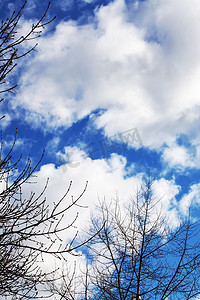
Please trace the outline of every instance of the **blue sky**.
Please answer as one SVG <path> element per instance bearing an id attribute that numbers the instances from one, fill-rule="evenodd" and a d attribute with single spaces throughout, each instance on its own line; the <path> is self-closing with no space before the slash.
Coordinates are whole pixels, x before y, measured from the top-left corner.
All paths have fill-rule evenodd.
<path id="1" fill-rule="evenodd" d="M 18 138 L 15 150 L 16 156 L 23 152 L 24 161 L 29 153 L 34 164 L 38 161 L 44 148 L 46 149 L 45 156 L 37 172 L 38 184 L 33 187 L 39 192 L 46 178 L 50 176 L 50 184 L 47 194 L 49 201 L 54 201 L 65 189 L 69 180 L 73 180 L 75 194 L 79 193 L 88 179 L 89 183 L 83 203 L 92 208 L 99 196 L 109 200 L 116 195 L 124 201 L 130 199 L 143 175 L 151 174 L 155 179 L 155 194 L 162 199 L 162 209 L 173 224 L 177 224 L 179 214 L 186 215 L 190 204 L 196 208 L 200 202 L 200 129 L 200 90 L 199 86 L 200 68 L 200 3 L 196 0 L 162 0 L 134 1 L 115 0 L 111 1 L 95 0 L 78 0 L 60 1 L 54 0 L 51 4 L 49 11 L 49 18 L 56 16 L 56 20 L 48 26 L 39 40 L 37 50 L 22 61 L 11 80 L 17 80 L 18 86 L 14 95 L 7 95 L 1 110 L 7 114 L 3 124 L 5 146 L 9 147 L 17 127 Z M 39 18 L 47 5 L 47 1 L 30 0 L 27 4 L 18 34 L 23 34 L 35 19 Z M 0 8 L 2 19 L 14 9 L 17 10 L 24 1 L 1 1 Z M 78 221 L 82 225 L 85 221 L 85 212 Z M 34 40 L 24 46 L 29 48 Z"/>

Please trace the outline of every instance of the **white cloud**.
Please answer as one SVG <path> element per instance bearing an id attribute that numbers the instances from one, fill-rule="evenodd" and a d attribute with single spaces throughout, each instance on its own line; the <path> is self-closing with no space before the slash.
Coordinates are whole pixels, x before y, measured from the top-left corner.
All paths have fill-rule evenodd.
<path id="1" fill-rule="evenodd" d="M 190 208 L 193 204 L 193 206 L 198 205 L 200 204 L 200 184 L 196 184 L 192 185 L 188 194 L 184 195 L 180 201 L 179 205 L 180 207 L 181 212 L 185 215 L 187 215 Z"/>
<path id="2" fill-rule="evenodd" d="M 79 196 L 83 190 L 87 180 L 88 182 L 88 186 L 85 193 L 79 202 L 80 205 L 87 208 L 83 208 L 73 207 L 63 220 L 64 223 L 72 221 L 78 210 L 79 212 L 79 216 L 77 222 L 76 221 L 77 228 L 83 228 L 89 220 L 91 211 L 99 202 L 104 200 L 108 203 L 110 203 L 111 199 L 117 199 L 118 198 L 121 204 L 127 204 L 130 199 L 135 197 L 138 189 L 142 183 L 142 178 L 143 174 L 138 174 L 132 177 L 127 177 L 126 160 L 123 156 L 113 154 L 109 160 L 102 159 L 92 160 L 82 151 L 75 147 L 66 147 L 63 156 L 62 163 L 66 158 L 66 163 L 57 168 L 53 164 L 43 165 L 39 171 L 35 174 L 37 177 L 37 185 L 32 185 L 32 189 L 37 193 L 41 192 L 45 184 L 47 178 L 49 177 L 50 181 L 47 189 L 45 195 L 49 204 L 58 201 L 63 195 L 68 187 L 70 179 L 73 182 L 71 190 L 63 204 L 65 207 L 71 200 L 71 194 L 75 198 Z M 164 215 L 169 213 L 170 221 L 175 224 L 178 219 L 177 215 L 175 198 L 179 191 L 179 186 L 176 185 L 174 181 L 168 181 L 163 178 L 154 182 L 153 187 L 154 195 L 157 199 L 161 199 L 158 206 L 158 209 L 162 209 Z M 68 240 L 72 238 L 77 229 L 72 227 L 65 235 L 65 240 Z M 25 188 L 25 193 L 31 190 L 28 184 Z"/>
<path id="3" fill-rule="evenodd" d="M 66 147 L 65 152 L 67 162 L 68 163 L 57 168 L 52 164 L 43 165 L 38 172 L 34 173 L 33 182 L 37 181 L 37 184 L 32 184 L 31 188 L 38 196 L 44 188 L 47 178 L 50 178 L 48 187 L 43 196 L 47 198 L 47 202 L 50 207 L 62 197 L 65 193 L 71 180 L 73 183 L 70 191 L 66 199 L 62 202 L 61 209 L 64 208 L 70 204 L 73 196 L 75 200 L 83 191 L 87 181 L 88 181 L 88 186 L 84 194 L 79 201 L 78 204 L 84 207 L 74 206 L 68 211 L 62 221 L 64 225 L 70 224 L 73 220 L 79 211 L 79 215 L 74 227 L 70 227 L 66 232 L 60 235 L 64 240 L 65 242 L 69 242 L 74 236 L 78 230 L 85 228 L 90 221 L 90 215 L 91 211 L 99 201 L 105 200 L 109 203 L 112 198 L 118 197 L 122 203 L 126 202 L 135 191 L 136 185 L 140 185 L 141 181 L 141 174 L 135 177 L 125 178 L 127 171 L 125 170 L 126 160 L 123 156 L 114 155 L 108 160 L 92 160 L 86 156 L 86 154 L 76 148 Z M 27 197 L 30 193 L 30 185 L 23 185 L 23 195 Z"/>
<path id="4" fill-rule="evenodd" d="M 174 181 L 175 180 L 167 180 L 163 178 L 159 179 L 161 180 L 155 180 L 155 181 L 153 185 L 153 192 L 154 196 L 158 202 L 157 206 L 157 210 L 162 213 L 162 216 L 165 217 L 168 222 L 169 222 L 170 226 L 175 227 L 179 222 L 178 212 L 178 208 L 177 204 L 176 197 L 179 193 L 180 189 L 180 186 L 176 185 Z"/>
<path id="5" fill-rule="evenodd" d="M 197 0 L 175 1 L 148 1 L 133 6 L 133 10 L 127 10 L 123 0 L 117 0 L 99 9 L 96 14 L 96 24 L 78 26 L 75 22 L 63 22 L 58 25 L 54 34 L 40 40 L 40 46 L 34 60 L 30 61 L 21 80 L 21 90 L 15 102 L 23 106 L 27 110 L 26 119 L 38 126 L 42 123 L 49 128 L 63 125 L 68 126 L 98 108 L 102 108 L 107 111 L 96 118 L 96 127 L 103 127 L 108 136 L 134 127 L 138 128 L 144 145 L 155 149 L 164 143 L 172 144 L 179 133 L 184 133 L 191 139 L 199 137 L 198 123 L 200 114 L 199 93 L 200 59 L 200 21 L 199 16 L 200 4 Z M 131 14 L 138 16 L 131 19 Z"/>
<path id="6" fill-rule="evenodd" d="M 10 124 L 11 120 L 11 116 L 8 114 L 0 111 L 0 117 L 1 119 L 2 117 L 4 118 L 0 120 L 1 123 L 1 127 L 4 128 L 8 126 Z"/>
<path id="7" fill-rule="evenodd" d="M 163 156 L 164 161 L 168 163 L 169 167 L 180 167 L 178 168 L 193 167 L 198 166 L 198 164 L 195 164 L 194 159 L 188 151 L 184 146 L 183 146 L 174 145 L 164 149 Z"/>

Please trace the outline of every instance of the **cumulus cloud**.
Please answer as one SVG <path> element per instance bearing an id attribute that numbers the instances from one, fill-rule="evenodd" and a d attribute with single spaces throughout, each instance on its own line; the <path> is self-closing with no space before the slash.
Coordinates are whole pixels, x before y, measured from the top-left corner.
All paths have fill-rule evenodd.
<path id="1" fill-rule="evenodd" d="M 72 194 L 75 200 L 82 192 L 88 180 L 88 185 L 86 191 L 79 201 L 79 205 L 84 207 L 82 208 L 75 206 L 70 210 L 63 222 L 70 223 L 73 219 L 79 210 L 79 216 L 76 223 L 77 228 L 70 228 L 64 238 L 67 242 L 71 239 L 78 228 L 83 228 L 89 221 L 91 212 L 99 202 L 104 200 L 109 204 L 112 199 L 119 199 L 122 206 L 128 203 L 131 199 L 135 197 L 139 187 L 141 187 L 143 174 L 138 174 L 132 177 L 128 176 L 129 169 L 126 168 L 126 159 L 122 156 L 113 154 L 109 160 L 101 159 L 91 160 L 84 152 L 75 147 L 66 147 L 64 153 L 58 153 L 59 158 L 62 154 L 62 162 L 64 162 L 59 168 L 52 164 L 43 165 L 39 171 L 35 173 L 37 180 L 37 184 L 32 186 L 33 190 L 38 194 L 42 190 L 48 177 L 50 178 L 49 184 L 47 189 L 45 195 L 49 204 L 58 201 L 64 194 L 67 189 L 70 179 L 73 183 L 70 192 L 63 203 L 64 206 L 70 203 Z M 176 203 L 175 199 L 180 189 L 173 181 L 168 181 L 163 178 L 154 182 L 153 188 L 155 198 L 160 199 L 158 209 L 162 209 L 164 215 L 170 211 L 169 215 L 172 223 L 177 223 L 178 219 Z M 23 192 L 28 193 L 30 186 L 28 185 Z"/>
<path id="2" fill-rule="evenodd" d="M 125 169 L 126 164 L 126 160 L 123 156 L 114 155 L 108 160 L 101 159 L 91 160 L 85 153 L 74 147 L 66 147 L 65 153 L 63 153 L 66 163 L 56 168 L 54 164 L 43 165 L 34 175 L 33 182 L 37 181 L 37 184 L 32 184 L 31 188 L 38 196 L 44 188 L 47 178 L 50 178 L 49 181 L 48 187 L 44 194 L 50 207 L 62 198 L 68 188 L 69 183 L 72 179 L 72 186 L 70 192 L 62 203 L 61 208 L 62 210 L 71 203 L 72 199 L 76 199 L 83 191 L 88 180 L 88 185 L 86 191 L 80 199 L 78 203 L 79 206 L 73 206 L 66 214 L 62 221 L 65 226 L 73 221 L 77 214 L 77 212 L 80 213 L 74 226 L 70 227 L 66 232 L 60 235 L 63 239 L 65 243 L 72 240 L 77 231 L 82 229 L 89 224 L 91 211 L 99 201 L 103 201 L 104 199 L 109 203 L 112 198 L 119 198 L 122 203 L 128 200 L 133 193 L 136 186 L 141 184 L 141 174 L 136 177 L 126 178 L 127 172 Z M 23 185 L 23 195 L 28 197 L 30 190 L 30 185 Z"/>
<path id="3" fill-rule="evenodd" d="M 168 166 L 173 168 L 174 167 L 180 168 L 193 167 L 198 166 L 198 164 L 195 164 L 195 158 L 191 156 L 191 155 L 188 151 L 184 146 L 182 146 L 174 145 L 164 149 L 163 156 L 164 161 L 168 163 Z"/>
<path id="4" fill-rule="evenodd" d="M 199 16 L 200 4 L 197 0 L 175 1 L 157 1 L 139 2 L 128 10 L 124 0 L 117 0 L 96 11 L 95 23 L 78 26 L 76 22 L 69 21 L 60 23 L 53 34 L 40 40 L 40 46 L 34 59 L 30 61 L 21 79 L 20 90 L 13 107 L 19 104 L 26 109 L 26 120 L 39 126 L 42 124 L 47 128 L 63 126 L 68 126 L 99 108 L 104 109 L 104 113 L 96 117 L 95 123 L 98 128 L 103 128 L 108 136 L 134 127 L 138 127 L 144 145 L 153 148 L 157 148 L 164 143 L 169 145 L 173 144 L 179 134 L 184 133 L 192 140 L 199 137 L 198 125 L 200 113 L 199 97 L 200 53 L 200 21 Z"/>
<path id="5" fill-rule="evenodd" d="M 177 203 L 176 198 L 180 191 L 180 186 L 175 183 L 174 180 L 167 180 L 163 178 L 159 179 L 161 180 L 155 180 L 154 184 L 153 185 L 153 190 L 154 196 L 157 200 L 158 201 L 156 209 L 160 212 L 162 212 L 162 216 L 166 217 L 166 219 L 172 227 L 176 227 L 179 222 L 179 218 L 178 213 L 179 209 Z"/>
<path id="6" fill-rule="evenodd" d="M 191 186 L 189 193 L 183 196 L 180 202 L 180 208 L 181 212 L 185 215 L 187 215 L 190 208 L 191 208 L 192 204 L 193 206 L 198 205 L 200 204 L 200 185 L 199 183 Z"/>

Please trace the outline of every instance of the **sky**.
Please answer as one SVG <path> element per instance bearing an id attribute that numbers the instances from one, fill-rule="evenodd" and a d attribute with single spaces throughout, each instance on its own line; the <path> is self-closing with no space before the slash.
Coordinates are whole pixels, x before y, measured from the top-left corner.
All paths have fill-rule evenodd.
<path id="1" fill-rule="evenodd" d="M 0 110 L 7 115 L 2 124 L 5 146 L 8 150 L 14 138 L 16 127 L 18 132 L 14 153 L 16 157 L 23 153 L 22 163 L 30 155 L 34 166 L 40 158 L 45 148 L 45 155 L 36 173 L 38 182 L 31 188 L 39 193 L 49 176 L 49 186 L 46 192 L 49 203 L 58 200 L 68 187 L 69 181 L 73 181 L 71 193 L 76 197 L 82 192 L 88 180 L 88 187 L 80 203 L 88 208 L 82 208 L 76 225 L 82 227 L 88 222 L 88 217 L 100 198 L 109 200 L 118 197 L 123 204 L 133 196 L 143 177 L 150 174 L 154 180 L 154 194 L 161 199 L 163 212 L 175 227 L 180 216 L 187 216 L 189 206 L 192 205 L 193 216 L 198 218 L 200 199 L 200 88 L 199 84 L 200 72 L 200 4 L 199 0 L 148 0 L 144 1 L 128 0 L 52 0 L 48 15 L 49 20 L 56 16 L 54 21 L 48 25 L 39 39 L 37 49 L 20 62 L 9 82 L 15 80 L 18 85 L 14 94 L 7 94 Z M 43 14 L 48 1 L 28 0 L 18 31 L 21 35 Z M 0 2 L 1 19 L 6 17 L 14 10 L 18 10 L 23 1 L 13 1 L 5 0 Z M 28 49 L 36 41 L 31 41 L 23 46 Z M 30 186 L 26 186 L 26 193 L 30 190 Z M 68 239 L 74 233 L 69 232 Z"/>

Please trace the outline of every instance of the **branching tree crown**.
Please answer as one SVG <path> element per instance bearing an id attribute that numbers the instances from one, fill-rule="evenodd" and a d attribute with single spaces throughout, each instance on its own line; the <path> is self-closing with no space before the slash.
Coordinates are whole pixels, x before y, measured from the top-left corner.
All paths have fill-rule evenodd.
<path id="1" fill-rule="evenodd" d="M 20 159 L 13 158 L 13 151 L 16 139 L 14 140 L 13 145 L 10 150 L 6 153 L 4 147 L 3 133 L 1 133 L 0 154 L 0 296 L 15 300 L 42 297 L 38 293 L 39 289 L 53 279 L 58 281 L 57 270 L 53 269 L 48 273 L 41 268 L 41 263 L 44 255 L 49 255 L 49 258 L 55 258 L 65 260 L 65 253 L 71 253 L 81 245 L 73 246 L 73 240 L 68 244 L 64 245 L 60 235 L 63 231 L 67 234 L 66 230 L 75 224 L 77 214 L 70 223 L 66 220 L 65 226 L 61 225 L 61 220 L 65 217 L 66 213 L 71 213 L 70 209 L 78 204 L 79 200 L 85 192 L 87 184 L 80 195 L 76 198 L 69 198 L 72 184 L 71 181 L 66 192 L 60 200 L 56 201 L 52 208 L 49 207 L 44 196 L 47 186 L 48 180 L 42 192 L 38 195 L 31 191 L 29 195 L 23 195 L 23 187 L 33 175 L 40 162 L 32 168 L 31 161 L 30 157 L 21 171 L 18 170 Z M 35 46 L 22 54 L 21 46 L 27 41 L 39 37 L 41 32 L 45 25 L 49 24 L 52 20 L 46 20 L 49 5 L 38 22 L 23 36 L 17 38 L 17 31 L 22 14 L 26 1 L 21 9 L 2 22 L 0 26 L 0 77 L 1 93 L 11 92 L 16 86 L 9 86 L 7 81 L 9 76 L 17 65 L 18 60 L 24 57 L 33 50 Z"/>
<path id="2" fill-rule="evenodd" d="M 12 91 L 16 86 L 8 86 L 6 81 L 8 76 L 12 73 L 17 64 L 18 61 L 34 50 L 37 44 L 28 50 L 24 52 L 20 51 L 22 46 L 28 41 L 40 37 L 41 34 L 45 26 L 52 22 L 54 18 L 50 20 L 46 20 L 48 11 L 50 6 L 50 1 L 46 10 L 43 14 L 41 18 L 34 24 L 33 24 L 31 29 L 22 36 L 18 37 L 17 33 L 19 28 L 19 24 L 22 16 L 23 11 L 27 2 L 25 0 L 24 4 L 18 12 L 14 12 L 11 16 L 4 21 L 2 19 L 0 26 L 0 84 L 2 87 L 0 93 L 4 93 L 8 91 Z"/>
<path id="3" fill-rule="evenodd" d="M 200 271 L 200 226 L 199 222 L 192 222 L 189 214 L 175 229 L 170 227 L 168 221 L 155 209 L 159 202 L 153 197 L 152 190 L 153 181 L 147 180 L 146 184 L 138 191 L 136 196 L 125 210 L 122 209 L 118 200 L 114 205 L 109 206 L 104 201 L 99 209 L 99 214 L 92 219 L 92 224 L 90 233 L 98 231 L 103 225 L 103 230 L 97 234 L 88 246 L 91 260 L 89 276 L 91 287 L 90 291 L 92 296 L 87 299 L 126 300 L 134 299 L 139 300 L 156 299 L 160 300 L 195 299 L 200 295 L 200 281 L 199 277 Z"/>

